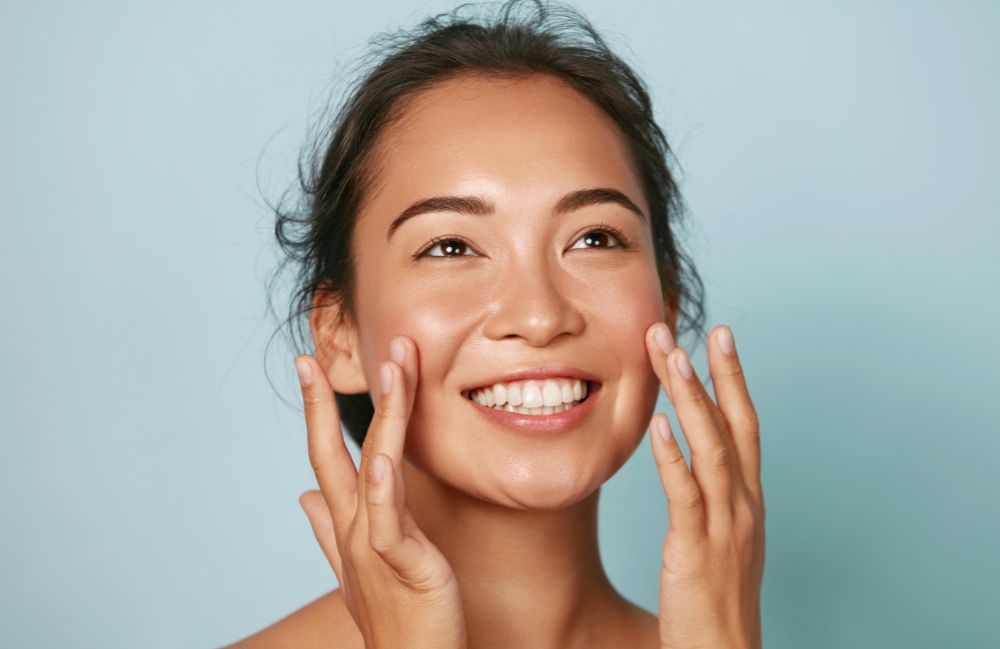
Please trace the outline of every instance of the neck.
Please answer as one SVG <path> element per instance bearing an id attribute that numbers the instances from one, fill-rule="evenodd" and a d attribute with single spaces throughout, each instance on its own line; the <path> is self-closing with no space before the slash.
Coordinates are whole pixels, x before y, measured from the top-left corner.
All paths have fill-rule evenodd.
<path id="1" fill-rule="evenodd" d="M 599 489 L 579 503 L 557 511 L 526 511 L 501 506 L 474 497 L 448 486 L 408 462 L 403 462 L 407 505 L 419 527 L 447 558 L 456 576 L 463 601 L 470 649 L 519 646 L 539 649 L 594 646 L 604 630 L 628 626 L 628 619 L 636 614 L 636 608 L 616 591 L 604 572 L 598 549 L 597 520 Z"/>

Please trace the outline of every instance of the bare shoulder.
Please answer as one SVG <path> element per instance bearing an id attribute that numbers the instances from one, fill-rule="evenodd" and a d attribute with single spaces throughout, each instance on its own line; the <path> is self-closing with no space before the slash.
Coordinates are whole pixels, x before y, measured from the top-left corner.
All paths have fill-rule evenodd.
<path id="1" fill-rule="evenodd" d="M 322 596 L 260 631 L 237 642 L 219 649 L 363 649 L 364 644 L 362 636 L 344 603 L 340 588 Z"/>

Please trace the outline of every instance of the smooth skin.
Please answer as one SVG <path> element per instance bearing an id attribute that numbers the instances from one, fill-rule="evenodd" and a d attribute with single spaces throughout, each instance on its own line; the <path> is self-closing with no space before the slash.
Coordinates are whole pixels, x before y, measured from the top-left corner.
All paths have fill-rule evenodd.
<path id="1" fill-rule="evenodd" d="M 724 354 L 717 337 L 729 328 L 714 327 L 707 343 L 717 405 L 696 376 L 685 378 L 676 367 L 676 317 L 659 281 L 649 220 L 613 203 L 589 204 L 557 216 L 553 208 L 568 191 L 597 187 L 615 188 L 650 214 L 624 137 L 604 112 L 559 80 L 543 75 L 504 80 L 464 75 L 420 93 L 379 141 L 382 167 L 355 226 L 356 322 L 343 317 L 317 293 L 311 324 L 317 354 L 296 357 L 311 372 L 303 391 L 311 460 L 320 486 L 299 499 L 342 587 L 235 646 L 351 647 L 416 646 L 555 649 L 602 647 L 759 647 L 759 593 L 763 563 L 763 519 L 756 418 L 736 355 Z M 599 488 L 623 466 L 648 432 L 668 503 L 670 524 L 664 546 L 658 616 L 618 594 L 604 572 L 596 539 Z M 507 371 L 561 361 L 597 375 L 602 385 L 593 409 L 579 426 L 554 436 L 517 433 L 482 417 L 461 393 Z M 377 410 L 356 471 L 346 450 L 332 393 L 369 393 Z M 439 195 L 476 195 L 492 203 L 493 213 L 474 215 L 443 211 L 413 217 L 388 236 L 388 225 L 416 200 Z M 660 389 L 670 397 L 693 456 L 690 471 L 675 444 L 653 435 L 661 415 L 651 418 Z M 377 454 L 386 454 L 391 468 L 376 488 L 367 482 Z M 389 363 L 394 388 L 383 398 L 379 386 L 382 363 Z M 403 363 L 391 360 L 394 338 L 404 345 Z M 664 332 L 666 353 L 653 338 Z M 601 229 L 612 225 L 622 238 Z"/>

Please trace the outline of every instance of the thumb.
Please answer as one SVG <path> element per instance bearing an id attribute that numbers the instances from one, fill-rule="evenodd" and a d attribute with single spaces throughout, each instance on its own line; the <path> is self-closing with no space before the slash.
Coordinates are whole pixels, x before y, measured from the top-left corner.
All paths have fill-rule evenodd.
<path id="1" fill-rule="evenodd" d="M 299 504 L 309 521 L 315 537 L 316 538 L 335 573 L 339 584 L 343 584 L 342 571 L 342 560 L 338 548 L 332 517 L 326 501 L 320 490 L 309 490 L 302 493 L 299 498 Z"/>

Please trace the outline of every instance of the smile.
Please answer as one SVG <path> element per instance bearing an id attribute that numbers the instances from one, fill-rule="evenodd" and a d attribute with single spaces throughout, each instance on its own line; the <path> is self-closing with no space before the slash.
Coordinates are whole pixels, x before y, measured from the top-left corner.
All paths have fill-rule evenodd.
<path id="1" fill-rule="evenodd" d="M 602 385 L 595 382 L 561 378 L 555 379 L 519 381 L 463 392 L 464 399 L 489 420 L 520 432 L 539 433 L 551 433 L 564 432 L 575 428 L 593 409 Z"/>
<path id="2" fill-rule="evenodd" d="M 464 392 L 465 397 L 485 407 L 503 411 L 535 416 L 555 414 L 567 411 L 583 402 L 588 397 L 591 381 L 571 378 L 555 377 L 556 378 L 514 381 L 502 383 Z"/>

